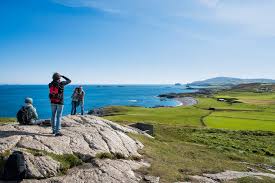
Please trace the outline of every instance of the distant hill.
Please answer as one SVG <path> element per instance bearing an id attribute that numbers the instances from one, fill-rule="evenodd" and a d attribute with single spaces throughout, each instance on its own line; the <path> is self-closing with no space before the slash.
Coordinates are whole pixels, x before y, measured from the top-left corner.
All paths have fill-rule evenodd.
<path id="1" fill-rule="evenodd" d="M 269 79 L 242 79 L 238 78 L 224 77 L 215 77 L 217 78 L 213 78 L 201 81 L 197 81 L 189 84 L 189 85 L 204 86 L 220 86 L 237 85 L 242 84 L 259 83 L 275 83 L 275 80 Z"/>

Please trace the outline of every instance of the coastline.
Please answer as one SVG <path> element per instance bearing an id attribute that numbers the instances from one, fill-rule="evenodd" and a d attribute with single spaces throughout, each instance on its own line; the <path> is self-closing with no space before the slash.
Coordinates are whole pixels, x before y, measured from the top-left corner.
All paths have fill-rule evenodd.
<path id="1" fill-rule="evenodd" d="M 213 92 L 213 89 L 206 88 L 202 88 L 194 92 L 184 93 L 170 93 L 162 94 L 157 97 L 162 98 L 171 99 L 180 102 L 180 104 L 174 107 L 183 106 L 193 106 L 197 104 L 198 104 L 198 100 L 194 97 L 208 96 L 212 96 Z"/>

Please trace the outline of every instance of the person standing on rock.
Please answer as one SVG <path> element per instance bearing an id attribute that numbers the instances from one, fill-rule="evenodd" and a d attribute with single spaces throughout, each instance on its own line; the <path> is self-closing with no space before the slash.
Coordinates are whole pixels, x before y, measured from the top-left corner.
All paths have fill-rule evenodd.
<path id="1" fill-rule="evenodd" d="M 78 96 L 79 104 L 81 108 L 81 115 L 84 115 L 84 101 L 85 93 L 82 86 L 79 86 L 79 91 L 78 89 L 79 93 Z"/>
<path id="2" fill-rule="evenodd" d="M 71 115 L 76 115 L 77 108 L 80 104 L 81 110 L 81 115 L 84 115 L 84 101 L 85 93 L 82 86 L 78 86 L 80 87 L 75 88 L 74 92 L 71 98 L 72 98 L 72 106 Z"/>
<path id="3" fill-rule="evenodd" d="M 50 83 L 49 84 L 49 96 L 51 104 L 52 115 L 51 119 L 52 133 L 56 136 L 62 136 L 62 133 L 60 132 L 61 128 L 61 120 L 64 104 L 64 86 L 69 84 L 70 82 L 71 84 L 71 80 L 68 78 L 59 74 L 60 73 L 54 73 L 52 77 L 53 81 Z M 62 78 L 66 80 L 65 81 L 61 81 Z"/>
<path id="4" fill-rule="evenodd" d="M 72 104 L 71 115 L 75 115 L 76 114 L 77 106 L 79 105 L 78 100 L 78 91 L 77 93 L 78 89 L 79 88 L 75 88 L 73 93 L 71 97 L 72 99 Z"/>

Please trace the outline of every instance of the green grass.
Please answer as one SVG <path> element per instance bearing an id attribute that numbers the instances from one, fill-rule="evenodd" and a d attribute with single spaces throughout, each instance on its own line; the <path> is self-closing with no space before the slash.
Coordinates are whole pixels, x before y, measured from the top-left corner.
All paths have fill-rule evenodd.
<path id="1" fill-rule="evenodd" d="M 232 131 L 215 129 L 183 128 L 163 127 L 164 128 L 163 132 L 168 136 L 179 140 L 198 144 L 202 144 L 206 145 L 211 148 L 216 149 L 223 152 L 229 152 L 242 153 L 246 155 L 259 155 L 264 156 L 267 158 L 275 156 L 275 132 L 247 131 Z"/>
<path id="2" fill-rule="evenodd" d="M 112 108 L 116 111 L 122 110 L 123 115 L 121 112 L 117 112 L 118 114 L 117 116 L 115 111 L 113 114 L 112 112 L 112 116 L 107 116 L 106 119 L 110 119 L 114 121 L 122 122 L 122 124 L 125 120 L 127 123 L 132 122 L 147 122 L 153 124 L 167 124 L 171 125 L 190 126 L 197 127 L 202 126 L 201 121 L 201 117 L 209 114 L 209 111 L 204 110 L 195 108 L 194 107 L 190 107 L 182 108 L 184 107 L 166 108 L 152 108 L 132 107 L 125 107 L 115 106 L 117 107 L 108 107 L 108 111 Z"/>
<path id="3" fill-rule="evenodd" d="M 266 112 L 260 112 L 234 111 L 218 111 L 213 113 L 204 119 L 205 124 L 209 127 L 214 128 L 220 128 L 236 130 L 252 130 L 275 131 L 275 117 L 274 113 Z"/>
<path id="4" fill-rule="evenodd" d="M 204 118 L 204 122 L 208 127 L 215 128 L 219 128 L 235 130 L 256 130 L 271 131 L 275 131 L 275 105 L 271 104 L 274 102 L 275 94 L 273 93 L 265 93 L 267 94 L 248 92 L 234 92 L 229 91 L 225 92 L 221 92 L 215 95 L 216 98 L 199 98 L 199 103 L 196 107 L 203 109 L 207 109 L 211 107 L 217 109 L 208 116 Z M 240 101 L 245 103 L 235 103 L 231 104 L 226 102 L 220 102 L 215 99 L 218 98 L 235 98 Z"/>
<path id="5" fill-rule="evenodd" d="M 120 153 L 113 153 L 115 154 L 111 153 L 103 152 L 104 153 L 100 153 L 96 154 L 96 158 L 101 159 L 120 159 L 131 160 L 140 161 L 141 159 L 142 158 L 138 156 L 134 156 L 126 157 L 122 154 Z"/>
<path id="6" fill-rule="evenodd" d="M 70 154 L 57 155 L 57 154 L 56 154 L 51 153 L 47 155 L 51 157 L 55 160 L 61 163 L 61 170 L 60 170 L 62 174 L 65 174 L 67 171 L 68 170 L 73 167 L 81 165 L 83 163 L 77 156 Z"/>
<path id="7" fill-rule="evenodd" d="M 114 159 L 114 155 L 110 153 L 104 152 L 105 153 L 100 153 L 96 154 L 96 158 L 101 159 Z"/>
<path id="8" fill-rule="evenodd" d="M 240 101 L 245 103 L 259 105 L 268 105 L 275 104 L 275 93 L 264 93 L 246 92 L 240 92 L 228 91 L 224 91 L 226 92 L 221 92 L 216 95 L 216 97 L 221 98 L 236 98 Z"/>
<path id="9" fill-rule="evenodd" d="M 231 108 L 231 105 L 225 102 L 220 102 L 213 98 L 197 98 L 198 102 L 198 105 L 197 103 L 196 107 L 204 109 L 206 109 L 206 110 L 210 108 Z"/>
<path id="10" fill-rule="evenodd" d="M 274 152 L 275 154 L 275 145 L 274 143 L 275 133 L 266 132 L 229 131 L 214 129 L 206 129 L 183 127 L 177 127 L 162 125 L 155 125 L 156 135 L 155 139 L 150 139 L 143 136 L 131 135 L 135 138 L 141 141 L 145 146 L 141 153 L 151 162 L 152 166 L 148 169 L 139 170 L 143 173 L 161 177 L 161 182 L 188 181 L 188 176 L 193 175 L 201 175 L 204 173 L 218 173 L 228 170 L 247 171 L 247 166 L 239 162 L 262 163 L 275 165 Z"/>
<path id="11" fill-rule="evenodd" d="M 231 160 L 230 157 L 225 156 L 217 151 L 206 146 L 198 145 L 175 139 L 170 138 L 168 139 L 163 139 L 164 137 L 159 136 L 155 139 L 151 139 L 144 137 L 138 136 L 140 137 L 134 137 L 142 142 L 145 146 L 141 153 L 151 162 L 151 167 L 148 169 L 139 170 L 143 173 L 161 177 L 161 182 L 168 183 L 178 181 L 187 181 L 189 175 L 200 175 L 204 173 L 215 173 L 220 172 L 225 170 L 229 167 L 235 170 L 245 170 L 245 166 L 239 164 Z"/>
<path id="12" fill-rule="evenodd" d="M 223 97 L 240 98 L 246 98 L 263 99 L 275 99 L 275 93 L 273 92 L 269 93 L 265 93 L 249 92 L 240 92 L 232 91 L 228 90 L 230 91 L 225 91 L 217 93 L 215 96 L 218 97 Z"/>
<path id="13" fill-rule="evenodd" d="M 262 106 L 249 104 L 243 103 L 236 103 L 230 104 L 226 102 L 221 102 L 216 100 L 218 99 L 215 98 L 198 98 L 196 99 L 200 102 L 195 106 L 201 109 L 205 109 L 206 110 L 210 108 L 214 108 L 220 110 L 224 110 L 249 111 L 262 111 L 268 109 L 273 109 L 272 106 Z"/>
<path id="14" fill-rule="evenodd" d="M 205 125 L 212 128 L 218 128 L 236 130 L 252 130 L 275 131 L 275 117 L 274 113 L 273 106 L 260 106 L 242 103 L 235 103 L 231 104 L 224 102 L 220 102 L 213 98 L 198 98 L 199 103 L 193 107 L 160 108 L 153 108 L 131 107 L 122 107 L 118 106 L 114 107 L 109 107 L 107 108 L 111 115 L 106 117 L 108 119 L 119 122 L 127 122 L 125 123 L 134 122 L 146 122 L 152 124 L 161 124 L 182 126 L 197 127 L 201 127 Z M 215 107 L 216 111 L 212 112 L 207 109 Z"/>
<path id="15" fill-rule="evenodd" d="M 108 109 L 111 114 L 105 118 L 121 123 L 126 124 L 137 122 L 146 122 L 154 125 L 155 131 L 155 139 L 151 139 L 141 136 L 132 135 L 146 145 L 142 152 L 153 165 L 148 169 L 139 170 L 144 173 L 161 177 L 161 182 L 189 181 L 188 175 L 200 175 L 204 173 L 216 173 L 228 170 L 247 171 L 247 166 L 239 162 L 248 162 L 254 164 L 262 163 L 271 165 L 275 165 L 275 123 L 274 106 L 269 104 L 264 105 L 260 105 L 244 103 L 234 103 L 220 102 L 215 98 L 199 97 L 197 106 L 191 107 L 161 108 L 152 109 L 137 107 L 109 107 Z M 240 182 L 250 181 L 251 178 L 244 178 L 237 181 Z M 234 96 L 227 96 L 231 98 L 238 98 L 236 92 Z M 203 121 L 208 128 L 202 128 Z M 210 108 L 217 109 L 213 111 L 208 110 Z M 231 129 L 225 130 L 218 128 Z M 263 179 L 268 181 L 271 179 Z"/>
<path id="16" fill-rule="evenodd" d="M 17 122 L 16 118 L 6 118 L 0 117 L 0 124 L 13 123 Z"/>

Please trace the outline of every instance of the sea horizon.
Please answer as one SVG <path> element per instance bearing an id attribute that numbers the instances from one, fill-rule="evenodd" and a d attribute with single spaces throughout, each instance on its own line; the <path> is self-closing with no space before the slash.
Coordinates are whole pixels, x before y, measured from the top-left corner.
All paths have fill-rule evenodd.
<path id="1" fill-rule="evenodd" d="M 95 84 L 91 85 L 82 85 L 86 93 L 85 100 L 85 113 L 93 109 L 109 106 L 136 106 L 145 107 L 166 106 L 173 107 L 180 106 L 182 103 L 176 100 L 159 98 L 158 95 L 168 93 L 176 93 L 195 92 L 195 90 L 186 89 L 185 85 L 176 86 L 171 84 L 167 85 L 162 84 L 160 85 L 151 85 L 147 84 L 141 85 L 136 84 L 136 85 L 115 84 L 109 85 L 104 84 L 98 85 Z M 16 113 L 23 104 L 26 97 L 31 97 L 34 101 L 34 105 L 37 109 L 40 118 L 49 118 L 51 113 L 50 108 L 50 104 L 48 96 L 48 86 L 45 84 L 41 85 L 0 85 L 0 109 L 1 107 L 0 117 L 15 117 Z M 71 95 L 75 87 L 80 86 L 77 84 L 72 84 L 65 87 L 64 98 L 64 110 L 63 114 L 66 115 L 70 114 L 71 106 Z"/>
<path id="2" fill-rule="evenodd" d="M 89 85 L 93 86 L 102 85 L 112 85 L 110 86 L 117 85 L 124 85 L 126 86 L 131 85 L 129 86 L 136 85 L 136 86 L 143 85 L 172 85 L 172 86 L 176 84 L 177 83 L 171 84 L 172 83 L 164 84 L 160 84 L 156 83 L 148 84 L 136 83 L 136 84 L 134 83 L 130 84 L 132 83 L 127 84 L 119 83 L 110 83 L 104 84 L 100 83 L 90 84 L 73 83 L 69 85 L 83 85 L 83 86 L 87 85 L 85 86 Z M 7 83 L 9 84 L 0 84 L 0 86 L 7 85 L 11 86 L 13 85 L 17 86 L 18 85 L 29 86 L 38 85 L 36 86 L 43 85 L 47 85 L 50 83 L 42 84 L 23 84 L 25 83 L 16 84 L 10 83 L 12 84 Z M 180 83 L 181 86 L 185 86 L 189 84 L 187 83 Z"/>

